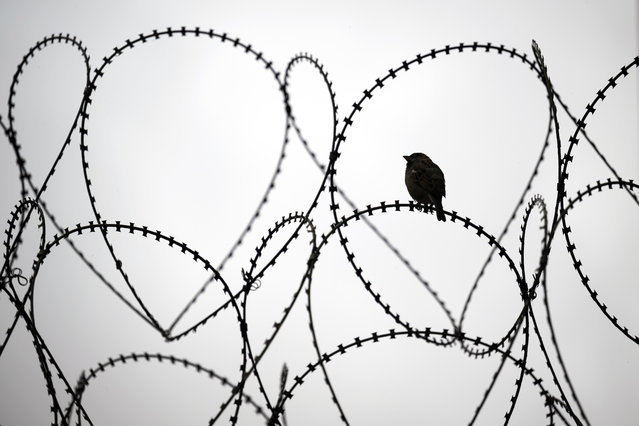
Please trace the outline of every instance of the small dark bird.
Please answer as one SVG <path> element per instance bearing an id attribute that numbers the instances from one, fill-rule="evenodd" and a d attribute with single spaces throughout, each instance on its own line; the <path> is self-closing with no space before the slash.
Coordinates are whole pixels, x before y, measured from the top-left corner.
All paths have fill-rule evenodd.
<path id="1" fill-rule="evenodd" d="M 414 153 L 403 158 L 407 161 L 405 175 L 405 183 L 409 193 L 414 200 L 420 203 L 434 205 L 436 211 L 437 219 L 444 222 L 446 221 L 442 204 L 442 197 L 445 197 L 445 181 L 443 172 L 428 156 L 422 153 Z"/>

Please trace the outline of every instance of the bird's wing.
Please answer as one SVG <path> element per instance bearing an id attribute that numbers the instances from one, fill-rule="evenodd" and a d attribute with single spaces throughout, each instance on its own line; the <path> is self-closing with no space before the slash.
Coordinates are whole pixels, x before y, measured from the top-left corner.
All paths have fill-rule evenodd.
<path id="1" fill-rule="evenodd" d="M 435 192 L 443 197 L 447 196 L 446 195 L 445 186 L 445 179 L 443 173 L 439 167 L 435 165 L 436 170 L 433 174 L 434 192 Z"/>
<path id="2" fill-rule="evenodd" d="M 419 186 L 430 193 L 435 196 L 445 197 L 445 181 L 443 173 L 439 167 L 431 162 L 428 164 L 420 164 L 415 166 L 415 169 L 417 176 L 416 180 Z"/>

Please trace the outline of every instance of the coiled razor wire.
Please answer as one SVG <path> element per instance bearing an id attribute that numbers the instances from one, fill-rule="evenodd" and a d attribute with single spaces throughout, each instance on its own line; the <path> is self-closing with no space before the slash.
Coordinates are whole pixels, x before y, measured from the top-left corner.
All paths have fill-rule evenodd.
<path id="1" fill-rule="evenodd" d="M 639 56 L 627 64 L 600 89 L 579 120 L 572 115 L 555 90 L 540 49 L 533 40 L 531 57 L 515 49 L 489 43 L 462 43 L 420 53 L 376 79 L 339 122 L 335 91 L 323 64 L 306 52 L 292 57 L 282 74 L 259 50 L 237 38 L 211 30 L 180 27 L 154 31 L 124 41 L 91 72 L 90 58 L 82 42 L 69 35 L 52 35 L 35 44 L 19 64 L 11 82 L 6 123 L 0 116 L 1 128 L 14 153 L 18 167 L 22 199 L 17 202 L 4 232 L 0 292 L 14 307 L 13 319 L 0 344 L 0 360 L 19 323 L 23 323 L 31 336 L 50 402 L 51 425 L 94 424 L 82 397 L 100 375 L 128 363 L 159 363 L 186 369 L 220 382 L 229 392 L 219 408 L 212 409 L 209 424 L 237 423 L 243 409 L 251 407 L 266 425 L 287 424 L 285 407 L 312 374 L 322 374 L 342 423 L 349 425 L 348 409 L 339 398 L 340 390 L 329 376 L 328 362 L 349 352 L 366 350 L 371 344 L 384 340 L 412 339 L 451 350 L 458 349 L 472 358 L 499 357 L 500 362 L 467 424 L 474 424 L 505 365 L 515 366 L 519 372 L 509 400 L 502 402 L 505 412 L 503 424 L 509 424 L 525 380 L 537 387 L 550 426 L 557 423 L 582 425 L 590 423 L 561 354 L 551 318 L 546 281 L 546 269 L 557 230 L 562 233 L 576 274 L 600 312 L 624 337 L 639 345 L 638 333 L 622 323 L 592 286 L 571 236 L 570 213 L 584 198 L 615 190 L 624 190 L 638 206 L 637 184 L 620 176 L 584 131 L 598 104 L 639 66 Z M 159 43 L 172 37 L 197 37 L 227 45 L 259 62 L 272 77 L 281 91 L 286 125 L 277 166 L 251 218 L 217 267 L 189 244 L 143 224 L 104 218 L 91 184 L 88 133 L 92 99 L 110 65 L 143 43 Z M 514 59 L 536 75 L 547 93 L 549 116 L 546 136 L 532 173 L 500 234 L 493 234 L 475 220 L 457 211 L 444 211 L 451 225 L 475 235 L 491 249 L 466 298 L 460 317 L 456 318 L 446 303 L 400 251 L 369 218 L 374 215 L 431 214 L 433 210 L 410 201 L 389 200 L 372 203 L 363 208 L 355 205 L 335 180 L 342 148 L 358 114 L 372 98 L 392 81 L 443 56 L 476 52 Z M 169 342 L 194 334 L 228 308 L 234 312 L 243 346 L 238 361 L 240 377 L 236 383 L 215 372 L 214 368 L 185 358 L 159 353 L 117 354 L 93 366 L 85 366 L 80 377 L 74 380 L 64 371 L 37 327 L 33 296 L 40 269 L 60 244 L 65 244 L 127 308 Z M 83 96 L 65 141 L 40 187 L 35 185 L 21 151 L 13 112 L 20 78 L 29 61 L 45 48 L 58 44 L 70 45 L 82 55 L 86 73 Z M 316 333 L 311 292 L 315 267 L 328 243 L 338 242 L 364 291 L 398 327 L 345 341 L 332 348 L 323 347 Z M 164 244 L 188 257 L 210 275 L 168 328 L 163 328 L 138 293 L 109 237 L 115 232 Z M 346 234 L 349 224 L 359 221 L 367 225 L 423 286 L 451 323 L 447 329 L 416 328 L 386 301 L 356 259 Z M 285 214 L 275 221 L 242 271 L 243 286 L 233 292 L 222 272 L 226 263 L 245 240 L 276 186 L 290 139 L 291 128 L 324 178 L 306 211 Z M 251 344 L 247 334 L 248 301 L 251 293 L 305 230 L 308 237 L 305 271 L 291 298 L 262 348 Z M 466 313 L 488 265 L 497 258 L 507 266 L 521 298 L 521 310 L 503 336 L 495 342 L 464 332 Z M 322 159 L 311 149 L 295 119 L 288 82 L 298 64 L 308 64 L 321 78 L 332 109 L 332 144 L 328 158 Z M 84 180 L 95 220 L 62 228 L 45 202 L 47 185 L 74 138 L 78 136 Z M 261 378 L 260 362 L 270 348 L 294 306 L 305 302 L 315 356 L 303 371 L 290 371 L 284 364 L 278 389 L 267 389 Z M 594 182 L 570 197 L 565 189 L 579 140 L 585 139 L 615 178 Z M 100 234 L 129 295 L 121 292 L 89 261 L 90 255 L 79 250 L 73 241 L 87 233 Z M 528 194 L 554 134 L 557 153 L 557 197 L 551 209 L 541 196 Z M 173 333 L 176 325 L 210 286 L 222 288 L 226 299 L 189 328 L 179 333 Z M 41 239 L 30 275 L 15 265 L 26 226 L 36 219 Z M 525 273 L 525 236 L 534 211 L 538 212 L 543 233 L 537 266 L 532 274 Z M 317 227 L 313 214 L 321 205 L 319 196 L 327 190 L 333 220 L 328 230 Z M 529 351 L 533 345 L 542 352 L 552 383 L 545 383 L 529 364 Z M 559 105 L 577 126 L 564 153 L 557 115 Z M 513 223 L 524 209 L 517 253 L 510 253 L 501 243 Z M 551 340 L 544 338 L 539 329 L 539 310 L 531 304 L 541 292 Z M 287 235 L 283 244 L 264 260 L 263 256 L 278 234 Z M 260 395 L 248 395 L 245 384 L 254 376 Z M 59 378 L 67 395 L 60 394 L 53 382 Z M 517 336 L 523 340 L 521 351 L 513 349 Z M 51 225 L 56 234 L 47 238 L 46 225 Z M 338 202 L 338 196 L 349 205 L 348 213 Z M 552 357 L 548 347 L 552 346 L 557 357 Z M 21 297 L 18 287 L 28 288 Z"/>

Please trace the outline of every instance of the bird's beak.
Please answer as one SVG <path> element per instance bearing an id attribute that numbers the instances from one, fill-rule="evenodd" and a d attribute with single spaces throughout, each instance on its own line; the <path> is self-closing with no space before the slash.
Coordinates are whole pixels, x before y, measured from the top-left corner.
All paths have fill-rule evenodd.
<path id="1" fill-rule="evenodd" d="M 403 156 L 403 157 L 407 162 L 408 160 L 408 156 Z"/>

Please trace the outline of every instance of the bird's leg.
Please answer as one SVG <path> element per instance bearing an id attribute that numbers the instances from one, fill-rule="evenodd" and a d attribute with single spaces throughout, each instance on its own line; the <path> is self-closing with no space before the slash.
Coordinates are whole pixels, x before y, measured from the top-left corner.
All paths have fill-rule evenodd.
<path id="1" fill-rule="evenodd" d="M 432 213 L 435 211 L 435 207 L 434 204 L 428 203 L 418 203 L 416 207 L 415 207 L 418 211 L 426 213 Z"/>

